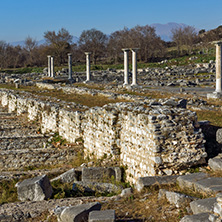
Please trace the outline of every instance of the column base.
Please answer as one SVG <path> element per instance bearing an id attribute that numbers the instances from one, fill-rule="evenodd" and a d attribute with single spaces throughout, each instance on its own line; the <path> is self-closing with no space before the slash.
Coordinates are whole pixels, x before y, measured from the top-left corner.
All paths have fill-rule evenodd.
<path id="1" fill-rule="evenodd" d="M 89 80 L 86 80 L 82 83 L 89 84 L 87 83 L 92 83 L 94 81 Z"/>
<path id="2" fill-rule="evenodd" d="M 216 91 L 212 93 L 208 93 L 207 95 L 207 99 L 217 99 L 222 98 L 222 92 L 216 92 Z"/>

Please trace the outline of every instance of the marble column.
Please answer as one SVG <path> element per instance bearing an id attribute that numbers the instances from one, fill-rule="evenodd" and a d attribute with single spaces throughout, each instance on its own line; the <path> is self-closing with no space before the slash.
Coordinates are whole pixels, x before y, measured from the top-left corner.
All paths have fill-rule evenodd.
<path id="1" fill-rule="evenodd" d="M 129 53 L 130 49 L 126 48 L 125 48 L 123 49 L 122 49 L 124 53 L 124 85 L 128 85 L 129 83 Z"/>
<path id="2" fill-rule="evenodd" d="M 222 42 L 216 42 L 216 93 L 220 93 L 222 92 L 221 85 L 221 75 L 222 73 L 221 73 L 222 59 L 221 61 L 222 57 L 221 59 L 222 52 L 221 48 L 222 46 Z"/>
<path id="3" fill-rule="evenodd" d="M 91 81 L 90 74 L 90 56 L 91 52 L 85 52 L 86 58 L 86 82 L 85 80 L 86 83 L 90 81 Z"/>
<path id="4" fill-rule="evenodd" d="M 69 75 L 68 79 L 71 80 L 72 80 L 72 54 L 70 53 L 68 53 L 68 63 Z"/>
<path id="5" fill-rule="evenodd" d="M 51 58 L 51 77 L 54 78 L 55 77 L 54 72 L 54 59 L 52 55 Z"/>
<path id="6" fill-rule="evenodd" d="M 135 86 L 137 85 L 137 52 L 138 48 L 133 48 L 131 49 L 132 53 L 132 84 L 130 85 Z"/>
<path id="7" fill-rule="evenodd" d="M 48 77 L 52 76 L 51 75 L 51 55 L 46 56 L 48 57 Z"/>

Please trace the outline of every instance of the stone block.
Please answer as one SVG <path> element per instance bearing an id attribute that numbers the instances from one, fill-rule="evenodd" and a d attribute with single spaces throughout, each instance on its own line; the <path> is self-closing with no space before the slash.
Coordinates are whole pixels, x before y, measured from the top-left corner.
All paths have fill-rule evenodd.
<path id="1" fill-rule="evenodd" d="M 193 173 L 195 174 L 191 174 L 180 176 L 178 177 L 177 180 L 178 183 L 181 188 L 186 188 L 193 189 L 194 187 L 194 183 L 199 180 L 204 179 L 208 177 L 208 175 L 204 173 Z"/>
<path id="2" fill-rule="evenodd" d="M 112 177 L 118 181 L 122 180 L 121 179 L 121 172 L 120 168 L 116 167 L 111 167 L 107 168 L 103 167 L 89 167 L 87 168 L 83 168 L 82 171 L 82 181 L 85 182 L 103 182 L 110 181 Z"/>
<path id="3" fill-rule="evenodd" d="M 92 203 L 84 204 L 76 206 L 72 206 L 64 208 L 58 217 L 58 222 L 84 222 L 88 221 L 89 213 L 92 211 L 99 211 L 101 208 L 101 204 L 97 202 L 96 203 Z"/>
<path id="4" fill-rule="evenodd" d="M 187 204 L 195 199 L 197 198 L 195 198 L 181 193 L 168 191 L 163 189 L 160 189 L 159 192 L 158 198 L 159 196 L 159 198 L 163 198 L 165 197 L 168 201 L 169 203 L 174 205 L 178 208 L 182 207 L 183 205 Z"/>
<path id="5" fill-rule="evenodd" d="M 222 157 L 221 155 L 217 155 L 219 156 L 209 159 L 208 164 L 212 170 L 217 171 L 221 171 L 222 169 Z"/>
<path id="6" fill-rule="evenodd" d="M 214 196 L 213 198 L 201 199 L 194 201 L 193 200 L 190 204 L 191 209 L 193 213 L 193 214 L 206 213 L 213 213 L 214 209 L 214 204 L 216 203 L 216 199 Z"/>
<path id="7" fill-rule="evenodd" d="M 60 175 L 55 178 L 54 177 L 51 181 L 50 179 L 51 183 L 53 181 L 59 180 L 63 183 L 71 183 L 75 181 L 78 181 L 80 176 L 80 171 L 78 171 L 73 168 L 69 170 Z"/>
<path id="8" fill-rule="evenodd" d="M 18 199 L 22 201 L 28 201 L 26 200 L 35 201 L 39 201 L 50 198 L 52 194 L 52 190 L 53 191 L 49 180 L 47 176 L 48 175 L 43 175 L 41 176 L 40 176 L 24 180 L 23 181 L 16 184 L 18 196 Z"/>
<path id="9" fill-rule="evenodd" d="M 188 215 L 184 217 L 179 221 L 181 222 L 211 222 L 209 219 L 209 213 L 199 213 L 201 214 Z"/>
<path id="10" fill-rule="evenodd" d="M 114 222 L 115 220 L 115 210 L 105 210 L 103 211 L 93 211 L 89 213 L 89 222 Z"/>
<path id="11" fill-rule="evenodd" d="M 220 144 L 222 144 L 222 128 L 221 128 L 217 130 L 216 133 L 216 141 Z"/>
<path id="12" fill-rule="evenodd" d="M 140 191 L 144 188 L 147 187 L 149 187 L 155 185 L 159 185 L 172 184 L 176 183 L 177 177 L 179 176 L 175 175 L 173 176 L 156 176 L 144 177 L 140 177 L 137 182 L 136 187 L 137 190 Z"/>

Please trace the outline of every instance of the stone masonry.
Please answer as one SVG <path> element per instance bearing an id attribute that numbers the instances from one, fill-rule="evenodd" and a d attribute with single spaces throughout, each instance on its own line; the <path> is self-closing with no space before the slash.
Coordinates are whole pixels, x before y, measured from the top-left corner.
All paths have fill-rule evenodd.
<path id="1" fill-rule="evenodd" d="M 153 103 L 137 102 L 128 102 L 112 104 L 108 104 L 102 107 L 87 108 L 79 109 L 78 104 L 69 105 L 64 102 L 60 103 L 54 103 L 47 101 L 43 101 L 28 93 L 5 90 L 0 90 L 0 98 L 2 106 L 8 106 L 9 112 L 17 112 L 17 116 L 23 113 L 27 113 L 30 120 L 39 120 L 42 133 L 49 132 L 57 132 L 68 141 L 73 142 L 80 138 L 84 140 L 85 155 L 93 155 L 99 158 L 105 155 L 120 155 L 120 160 L 123 165 L 127 166 L 127 180 L 135 184 L 138 178 L 148 176 L 177 174 L 181 170 L 205 162 L 206 152 L 205 152 L 203 135 L 200 129 L 196 128 L 197 117 L 195 113 L 189 110 L 182 108 Z"/>

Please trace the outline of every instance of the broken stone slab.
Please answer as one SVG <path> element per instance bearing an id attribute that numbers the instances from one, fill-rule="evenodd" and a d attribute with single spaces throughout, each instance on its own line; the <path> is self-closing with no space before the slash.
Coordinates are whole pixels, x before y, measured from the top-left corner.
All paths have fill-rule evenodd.
<path id="1" fill-rule="evenodd" d="M 175 184 L 178 177 L 178 175 L 174 175 L 172 176 L 156 176 L 144 177 L 140 177 L 137 182 L 136 187 L 137 190 L 140 191 L 144 188 L 147 187 L 149 187 L 155 185 L 162 185 L 171 184 Z"/>
<path id="2" fill-rule="evenodd" d="M 41 175 L 43 176 L 33 177 L 35 178 L 26 179 L 21 182 L 19 182 L 16 184 L 18 196 L 18 199 L 22 201 L 28 201 L 26 200 L 35 201 L 39 201 L 50 198 L 53 192 L 52 187 L 48 178 L 47 175 Z"/>
<path id="3" fill-rule="evenodd" d="M 121 193 L 122 189 L 123 189 L 122 186 L 118 186 L 110 183 L 105 183 L 93 182 L 89 182 L 75 181 L 77 182 L 73 183 L 73 188 L 71 188 L 75 191 L 79 190 L 84 192 L 95 193 L 93 192 L 106 193 Z"/>
<path id="4" fill-rule="evenodd" d="M 185 188 L 194 189 L 194 183 L 199 180 L 207 178 L 209 176 L 205 173 L 201 173 L 203 172 L 199 173 L 196 173 L 180 176 L 177 178 L 177 181 L 179 185 L 181 188 Z"/>
<path id="5" fill-rule="evenodd" d="M 115 210 L 105 210 L 103 211 L 93 211 L 89 213 L 89 222 L 114 222 L 115 220 Z"/>
<path id="6" fill-rule="evenodd" d="M 216 133 L 216 141 L 220 144 L 222 144 L 222 128 L 221 128 L 217 130 Z"/>
<path id="7" fill-rule="evenodd" d="M 121 181 L 122 176 L 121 178 L 122 173 L 120 168 L 118 167 L 107 167 L 109 168 L 101 167 L 90 167 L 86 168 L 83 168 L 82 171 L 82 181 L 85 182 L 104 182 L 111 181 L 112 178 L 116 180 L 117 181 Z"/>
<path id="8" fill-rule="evenodd" d="M 216 202 L 216 198 L 214 197 L 211 198 L 201 199 L 193 201 L 190 204 L 191 209 L 193 213 L 193 214 L 206 213 L 213 213 L 214 209 L 214 205 Z"/>
<path id="9" fill-rule="evenodd" d="M 180 222 L 211 222 L 209 219 L 210 214 L 208 213 L 199 213 L 201 214 L 187 215 L 180 220 Z"/>
<path id="10" fill-rule="evenodd" d="M 195 190 L 203 193 L 211 194 L 215 194 L 219 192 L 222 192 L 222 177 L 208 177 L 210 178 L 206 178 L 195 182 L 194 185 Z"/>
<path id="11" fill-rule="evenodd" d="M 197 198 L 186 195 L 181 193 L 168 191 L 164 189 L 160 189 L 159 191 L 158 198 L 165 198 L 167 199 L 169 203 L 174 205 L 178 208 L 179 208 L 185 205 L 186 204 L 187 204 L 195 199 L 197 199 Z"/>
<path id="12" fill-rule="evenodd" d="M 69 170 L 60 175 L 55 178 L 54 178 L 51 180 L 49 181 L 52 182 L 58 180 L 59 180 L 63 183 L 71 183 L 75 181 L 78 181 L 80 177 L 81 172 L 73 168 Z"/>
<path id="13" fill-rule="evenodd" d="M 220 153 L 219 155 L 213 158 L 209 159 L 208 164 L 212 170 L 217 171 L 221 171 L 222 169 L 222 156 Z"/>
<path id="14" fill-rule="evenodd" d="M 92 203 L 84 204 L 76 206 L 72 206 L 64 208 L 58 217 L 58 222 L 83 222 L 88 221 L 89 213 L 92 211 L 99 211 L 101 208 L 101 204 L 97 202 L 96 203 Z"/>

